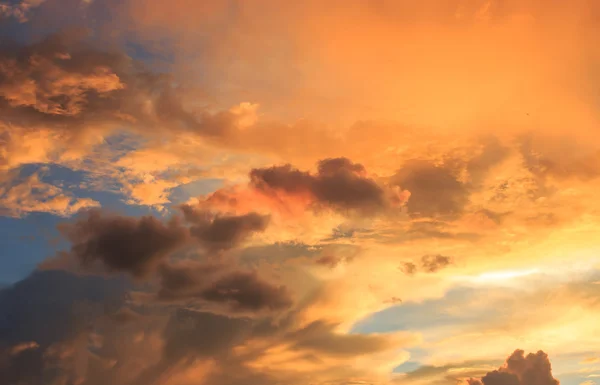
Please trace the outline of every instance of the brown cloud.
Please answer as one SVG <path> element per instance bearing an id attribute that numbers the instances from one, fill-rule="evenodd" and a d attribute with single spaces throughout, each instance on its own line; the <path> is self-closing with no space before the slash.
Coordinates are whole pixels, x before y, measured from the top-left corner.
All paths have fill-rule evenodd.
<path id="1" fill-rule="evenodd" d="M 316 209 L 325 206 L 344 213 L 355 211 L 365 215 L 373 214 L 397 207 L 403 203 L 405 198 L 399 190 L 390 189 L 380 185 L 373 179 L 368 177 L 364 167 L 345 158 L 333 158 L 319 161 L 317 173 L 313 174 L 309 172 L 299 170 L 290 165 L 278 166 L 267 168 L 255 169 L 250 172 L 250 186 L 263 194 L 277 199 L 280 194 L 288 197 L 308 200 L 308 205 Z"/>
<path id="2" fill-rule="evenodd" d="M 508 357 L 504 366 L 499 369 L 488 373 L 479 380 L 473 380 L 469 381 L 470 384 L 475 385 L 483 383 L 485 385 L 519 385 L 523 384 L 544 385 L 559 385 L 559 381 L 553 377 L 551 365 L 547 354 L 542 351 L 535 353 L 529 353 L 526 357 L 523 350 L 517 350 Z"/>
<path id="3" fill-rule="evenodd" d="M 292 299 L 288 290 L 283 286 L 277 286 L 261 279 L 256 272 L 233 270 L 226 265 L 204 264 L 189 261 L 175 264 L 165 264 L 160 267 L 159 271 L 161 278 L 161 288 L 157 296 L 163 300 L 196 300 L 219 304 L 234 311 L 246 311 L 281 310 L 292 306 Z"/>
<path id="4" fill-rule="evenodd" d="M 425 271 L 429 273 L 433 273 L 449 265 L 453 262 L 453 257 L 444 256 L 439 254 L 437 255 L 427 255 L 422 257 L 421 261 L 422 267 Z"/>
<path id="5" fill-rule="evenodd" d="M 174 85 L 169 76 L 150 72 L 124 54 L 117 52 L 105 52 L 95 49 L 85 41 L 86 30 L 66 30 L 29 46 L 19 47 L 12 46 L 4 47 L 0 52 L 0 106 L 4 121 L 29 126 L 41 124 L 57 127 L 71 126 L 84 128 L 96 125 L 130 126 L 144 129 L 168 127 L 174 129 L 186 129 L 202 135 L 220 136 L 230 129 L 234 129 L 239 113 L 226 111 L 212 114 L 202 111 L 196 114 L 185 108 L 181 89 Z"/>
<path id="6" fill-rule="evenodd" d="M 319 257 L 316 261 L 317 265 L 322 265 L 333 269 L 343 262 L 348 259 L 343 257 L 339 257 L 332 255 L 328 254 L 330 255 L 326 255 Z"/>
<path id="7" fill-rule="evenodd" d="M 255 311 L 264 309 L 277 310 L 289 307 L 293 303 L 286 288 L 282 286 L 275 286 L 266 282 L 259 280 L 257 274 L 252 272 L 234 272 L 224 276 L 218 280 L 201 294 L 204 299 L 215 302 L 219 302 L 231 305 L 232 309 L 245 310 L 253 310 Z"/>
<path id="8" fill-rule="evenodd" d="M 230 249 L 242 243 L 255 233 L 265 231 L 270 221 L 270 217 L 253 213 L 236 216 L 216 216 L 207 211 L 196 210 L 191 205 L 182 205 L 181 209 L 187 222 L 191 224 L 190 233 L 205 247 L 211 251 L 218 251 Z"/>
<path id="9" fill-rule="evenodd" d="M 400 266 L 400 270 L 407 275 L 411 275 L 410 276 L 414 275 L 417 271 L 418 270 L 417 265 L 411 262 L 405 262 Z"/>
<path id="10" fill-rule="evenodd" d="M 420 258 L 420 266 L 412 262 L 405 262 L 398 268 L 404 273 L 411 276 L 414 275 L 419 271 L 427 273 L 434 273 L 452 264 L 454 259 L 450 257 L 438 254 L 436 255 L 426 255 Z"/>
<path id="11" fill-rule="evenodd" d="M 80 261 L 85 266 L 90 266 L 96 262 L 100 262 L 109 272 L 127 272 L 136 277 L 143 277 L 150 273 L 162 259 L 185 243 L 188 235 L 187 229 L 174 220 L 166 224 L 151 216 L 134 218 L 105 214 L 97 210 L 92 210 L 74 223 L 61 225 L 60 229 L 62 234 L 71 242 L 70 254 Z"/>
<path id="12" fill-rule="evenodd" d="M 410 197 L 407 204 L 407 208 L 410 214 L 417 217 L 430 217 L 443 216 L 454 217 L 463 213 L 469 201 L 469 192 L 466 185 L 459 181 L 453 170 L 447 167 L 437 165 L 424 161 L 409 161 L 391 178 L 391 183 L 409 191 Z"/>

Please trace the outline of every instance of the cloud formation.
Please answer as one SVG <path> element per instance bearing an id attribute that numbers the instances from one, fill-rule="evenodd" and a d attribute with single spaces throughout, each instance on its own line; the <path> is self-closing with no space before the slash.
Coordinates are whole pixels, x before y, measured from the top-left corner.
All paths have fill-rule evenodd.
<path id="1" fill-rule="evenodd" d="M 593 1 L 527 0 L 348 0 L 343 2 L 255 0 L 9 0 L 0 3 L 0 203 L 3 228 L 0 272 L 9 282 L 20 279 L 45 255 L 53 255 L 17 289 L 0 290 L 0 378 L 24 385 L 276 385 L 390 384 L 399 365 L 428 365 L 404 379 L 440 384 L 474 377 L 473 384 L 556 385 L 546 356 L 515 352 L 503 368 L 482 359 L 520 344 L 560 353 L 558 368 L 571 367 L 567 357 L 597 348 L 597 290 L 587 283 L 568 294 L 540 289 L 573 280 L 573 265 L 593 275 L 596 268 L 600 163 L 598 159 L 598 37 L 600 8 Z M 63 243 L 43 245 L 29 233 L 53 233 L 48 223 L 80 212 L 92 208 L 59 227 L 67 248 L 56 253 Z M 118 311 L 103 301 L 110 288 L 88 283 L 120 276 L 132 286 L 121 288 Z M 105 207 L 138 215 L 112 214 L 96 208 Z"/>
<path id="2" fill-rule="evenodd" d="M 174 264 L 165 264 L 160 267 L 159 272 L 161 279 L 161 287 L 158 293 L 158 299 L 171 301 L 178 300 L 193 300 L 204 301 L 222 305 L 227 308 L 234 311 L 246 311 L 259 312 L 263 310 L 282 310 L 290 307 L 293 303 L 291 295 L 286 287 L 273 284 L 261 279 L 255 271 L 234 270 L 226 265 L 206 264 L 188 261 Z"/>
<path id="3" fill-rule="evenodd" d="M 504 366 L 499 369 L 488 373 L 479 380 L 470 380 L 469 383 L 474 385 L 478 384 L 491 385 L 517 385 L 524 384 L 547 385 L 559 385 L 559 381 L 554 378 L 552 374 L 552 368 L 547 354 L 542 351 L 535 353 L 530 353 L 525 356 L 524 350 L 517 350 L 508 357 Z"/>
<path id="4" fill-rule="evenodd" d="M 454 260 L 454 258 L 438 254 L 436 255 L 427 255 L 423 256 L 420 260 L 420 266 L 412 262 L 406 262 L 402 264 L 399 268 L 402 272 L 410 276 L 414 275 L 419 271 L 426 273 L 434 273 L 452 264 Z"/>
<path id="5" fill-rule="evenodd" d="M 190 233 L 205 247 L 210 251 L 217 251 L 230 249 L 240 244 L 247 239 L 254 233 L 265 231 L 269 223 L 269 216 L 261 215 L 254 213 L 249 213 L 244 215 L 236 216 L 224 215 L 226 216 L 214 216 L 210 212 L 195 210 L 191 205 L 182 205 L 181 209 L 187 222 L 191 224 Z"/>
<path id="6" fill-rule="evenodd" d="M 392 183 L 410 192 L 410 198 L 407 204 L 407 209 L 411 215 L 428 217 L 443 216 L 452 216 L 461 215 L 469 201 L 469 192 L 467 186 L 460 182 L 451 168 L 436 165 L 423 161 L 411 161 L 404 165 L 392 178 Z"/>
<path id="7" fill-rule="evenodd" d="M 336 213 L 349 216 L 358 215 L 369 217 L 399 210 L 409 197 L 407 192 L 381 183 L 376 179 L 368 175 L 364 166 L 345 158 L 332 158 L 319 161 L 317 165 L 317 172 L 302 171 L 289 164 L 286 165 L 252 169 L 249 174 L 250 181 L 247 186 L 240 185 L 221 189 L 199 199 L 199 206 L 208 210 L 243 213 L 250 211 L 254 207 L 270 213 L 274 213 L 288 217 L 302 216 L 307 210 L 317 213 L 330 210 Z"/>
<path id="8" fill-rule="evenodd" d="M 367 214 L 375 213 L 400 206 L 405 199 L 400 190 L 386 189 L 367 176 L 364 166 L 353 162 L 345 158 L 332 158 L 319 161 L 316 174 L 301 171 L 288 165 L 252 170 L 250 174 L 251 186 L 266 194 L 274 194 L 281 193 L 291 196 L 308 196 L 317 205 L 327 206 L 340 211 L 356 211 Z"/>
<path id="9" fill-rule="evenodd" d="M 74 223 L 62 225 L 60 229 L 62 233 L 71 244 L 69 253 L 85 266 L 92 266 L 96 262 L 100 262 L 104 268 L 110 272 L 126 272 L 136 277 L 143 277 L 148 275 L 160 262 L 164 258 L 186 242 L 188 235 L 187 229 L 180 224 L 174 219 L 168 223 L 164 223 L 152 216 L 137 218 L 109 215 L 97 210 L 93 210 L 85 214 Z"/>

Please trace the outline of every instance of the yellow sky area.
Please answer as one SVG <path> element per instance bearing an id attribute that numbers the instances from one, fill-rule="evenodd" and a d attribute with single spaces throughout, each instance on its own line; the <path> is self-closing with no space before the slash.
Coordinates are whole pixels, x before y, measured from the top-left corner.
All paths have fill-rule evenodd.
<path id="1" fill-rule="evenodd" d="M 184 1 L 169 3 L 156 0 L 143 4 L 131 3 L 138 30 L 150 34 L 158 27 L 182 40 L 175 48 L 183 61 L 177 70 L 182 76 L 205 80 L 205 86 L 215 93 L 215 103 L 235 104 L 244 101 L 261 104 L 264 112 L 286 121 L 306 118 L 311 120 L 350 124 L 359 119 L 395 120 L 403 124 L 430 127 L 443 132 L 510 131 L 543 127 L 544 131 L 564 132 L 573 129 L 583 136 L 594 125 L 598 118 L 593 88 L 598 52 L 594 44 L 594 4 L 584 1 L 563 2 L 555 1 L 422 1 L 333 2 L 326 5 L 314 0 L 291 5 L 267 0 L 249 3 L 205 2 L 196 6 Z M 194 43 L 208 50 L 189 60 Z M 192 16 L 199 14 L 206 20 L 201 28 Z M 213 88 L 210 79 L 219 79 Z"/>

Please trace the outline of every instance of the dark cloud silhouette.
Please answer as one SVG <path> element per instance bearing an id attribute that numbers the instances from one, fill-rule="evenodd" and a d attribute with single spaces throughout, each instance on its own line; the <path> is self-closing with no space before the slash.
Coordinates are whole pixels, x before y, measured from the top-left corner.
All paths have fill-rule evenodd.
<path id="1" fill-rule="evenodd" d="M 44 348 L 55 342 L 73 337 L 92 318 L 96 316 L 98 311 L 104 312 L 104 303 L 111 306 L 105 309 L 118 308 L 125 298 L 125 294 L 130 285 L 124 279 L 107 279 L 100 277 L 80 277 L 61 271 L 37 271 L 27 278 L 0 292 L 0 342 L 11 345 L 33 341 Z M 102 308 L 87 308 L 88 304 L 102 304 Z"/>
<path id="2" fill-rule="evenodd" d="M 248 310 L 257 311 L 265 309 L 272 310 L 279 310 L 287 308 L 293 304 L 288 290 L 282 286 L 277 286 L 263 281 L 253 272 L 234 272 L 224 276 L 216 281 L 208 288 L 202 292 L 201 297 L 209 301 L 218 302 L 227 304 L 235 310 Z"/>
<path id="3" fill-rule="evenodd" d="M 316 174 L 298 170 L 290 164 L 252 170 L 250 174 L 251 186 L 267 194 L 278 191 L 290 195 L 301 195 L 311 197 L 316 205 L 327 206 L 340 211 L 354 210 L 366 214 L 372 214 L 401 204 L 402 200 L 399 195 L 381 186 L 373 179 L 366 176 L 366 172 L 364 167 L 345 158 L 322 159 L 318 164 L 318 170 Z"/>
<path id="4" fill-rule="evenodd" d="M 192 298 L 200 295 L 202 290 L 214 279 L 216 275 L 222 273 L 226 268 L 226 266 L 217 264 L 202 263 L 194 261 L 180 261 L 176 263 L 163 264 L 159 267 L 158 271 L 161 281 L 161 285 L 157 294 L 159 299 L 168 301 L 173 300 Z"/>
<path id="5" fill-rule="evenodd" d="M 198 300 L 223 305 L 227 308 L 234 311 L 247 311 L 280 310 L 290 307 L 293 302 L 290 294 L 284 286 L 278 286 L 263 280 L 254 272 L 234 270 L 224 265 L 212 264 L 206 264 L 190 261 L 185 261 L 174 264 L 165 264 L 160 267 L 159 271 L 161 278 L 161 287 L 158 293 L 158 298 L 164 300 Z"/>
<path id="6" fill-rule="evenodd" d="M 450 167 L 438 166 L 426 161 L 409 161 L 391 179 L 391 183 L 409 191 L 410 197 L 407 203 L 408 213 L 416 217 L 431 217 L 442 216 L 453 217 L 462 214 L 469 201 L 469 192 L 467 186 L 458 180 Z"/>
<path id="7" fill-rule="evenodd" d="M 166 343 L 164 354 L 167 359 L 172 361 L 189 355 L 196 356 L 209 356 L 213 357 L 226 353 L 234 346 L 244 341 L 251 331 L 252 323 L 251 319 L 231 317 L 204 312 L 191 311 L 180 308 L 171 318 L 165 332 Z"/>
<path id="8" fill-rule="evenodd" d="M 515 350 L 506 360 L 505 365 L 498 369 L 488 373 L 479 380 L 473 378 L 469 383 L 473 385 L 559 385 L 559 381 L 553 377 L 551 365 L 548 355 L 542 351 L 535 353 L 530 353 L 525 356 L 524 350 Z"/>
<path id="9" fill-rule="evenodd" d="M 130 286 L 128 282 L 122 279 L 107 279 L 100 277 L 81 277 L 60 271 L 39 271 L 10 287 L 0 291 L 0 369 L 0 384 L 17 384 L 36 385 L 49 384 L 60 375 L 60 360 L 56 356 L 57 347 L 74 340 L 82 333 L 87 333 L 98 318 L 115 313 L 126 301 L 126 293 Z"/>
<path id="10" fill-rule="evenodd" d="M 253 213 L 236 216 L 228 216 L 224 215 L 216 216 L 206 211 L 196 210 L 189 205 L 182 205 L 181 209 L 187 222 L 191 224 L 190 232 L 203 246 L 212 251 L 218 251 L 230 249 L 242 243 L 255 233 L 265 231 L 270 221 L 270 217 Z"/>
<path id="11" fill-rule="evenodd" d="M 162 259 L 185 243 L 188 235 L 187 229 L 174 220 L 166 224 L 151 216 L 136 218 L 105 214 L 98 210 L 94 210 L 87 213 L 74 223 L 60 225 L 61 232 L 71 243 L 70 254 L 78 259 L 85 266 L 100 261 L 109 272 L 127 272 L 136 277 L 143 277 L 148 275 Z"/>

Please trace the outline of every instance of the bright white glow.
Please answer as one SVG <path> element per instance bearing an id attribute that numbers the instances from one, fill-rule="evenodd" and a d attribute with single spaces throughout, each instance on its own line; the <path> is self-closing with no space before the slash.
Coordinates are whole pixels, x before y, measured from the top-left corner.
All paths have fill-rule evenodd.
<path id="1" fill-rule="evenodd" d="M 462 282 L 467 281 L 478 284 L 502 284 L 500 285 L 508 284 L 512 285 L 517 278 L 521 278 L 530 276 L 541 272 L 540 269 L 535 268 L 535 269 L 522 270 L 514 271 L 496 271 L 484 273 L 474 276 L 455 276 L 454 279 Z"/>
<path id="2" fill-rule="evenodd" d="M 532 270 L 514 271 L 492 272 L 479 275 L 476 279 L 478 281 L 499 281 L 508 280 L 520 277 L 528 276 L 539 272 L 539 269 L 530 269 Z"/>

